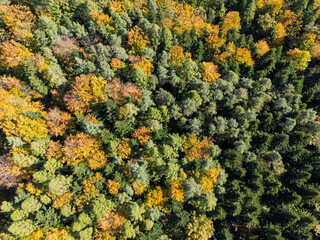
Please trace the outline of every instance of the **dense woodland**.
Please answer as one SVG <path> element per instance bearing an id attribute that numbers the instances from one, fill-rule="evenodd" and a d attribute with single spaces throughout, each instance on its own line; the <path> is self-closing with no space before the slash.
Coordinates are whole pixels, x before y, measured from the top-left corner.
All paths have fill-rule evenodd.
<path id="1" fill-rule="evenodd" d="M 320 40 L 319 22 L 320 4 L 319 0 L 129 0 L 0 0 L 0 239 L 45 240 L 133 239 L 150 240 L 192 240 L 223 239 L 303 240 L 320 239 Z"/>

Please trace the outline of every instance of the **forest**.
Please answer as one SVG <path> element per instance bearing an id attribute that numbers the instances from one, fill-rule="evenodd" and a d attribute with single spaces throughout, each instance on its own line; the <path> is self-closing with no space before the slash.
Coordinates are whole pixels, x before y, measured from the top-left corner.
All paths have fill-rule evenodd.
<path id="1" fill-rule="evenodd" d="M 33 0 L 0 0 L 0 240 L 112 240 L 121 239 L 158 240 L 307 240 L 320 239 L 320 7 L 319 0 Z"/>

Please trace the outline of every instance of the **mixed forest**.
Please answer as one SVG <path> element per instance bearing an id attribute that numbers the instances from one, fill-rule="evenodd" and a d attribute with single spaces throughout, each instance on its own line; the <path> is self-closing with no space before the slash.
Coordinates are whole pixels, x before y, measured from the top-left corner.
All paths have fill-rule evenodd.
<path id="1" fill-rule="evenodd" d="M 54 0 L 0 0 L 0 239 L 43 240 L 137 239 L 144 240 L 230 240 L 234 239 L 291 240 L 320 240 L 320 0 Z"/>

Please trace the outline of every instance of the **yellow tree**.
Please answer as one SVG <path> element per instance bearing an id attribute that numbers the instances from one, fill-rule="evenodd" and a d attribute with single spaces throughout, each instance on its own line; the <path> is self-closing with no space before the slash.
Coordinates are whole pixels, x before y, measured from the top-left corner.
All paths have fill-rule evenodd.
<path id="1" fill-rule="evenodd" d="M 85 76 L 77 76 L 71 86 L 71 91 L 67 92 L 64 98 L 68 109 L 72 112 L 77 115 L 88 112 L 90 112 L 90 107 L 95 104 L 99 102 L 107 99 L 107 95 L 105 94 L 104 90 L 107 84 L 107 81 L 101 77 L 98 77 L 92 74 Z"/>
<path id="2" fill-rule="evenodd" d="M 31 52 L 25 47 L 21 44 L 13 40 L 1 43 L 1 54 L 0 59 L 2 66 L 6 67 L 7 69 L 14 68 L 18 66 L 31 55 Z"/>
<path id="3" fill-rule="evenodd" d="M 247 63 L 249 65 L 254 65 L 254 61 L 253 61 L 250 50 L 246 48 L 237 48 L 237 50 L 235 56 L 236 61 L 240 63 Z"/>
<path id="4" fill-rule="evenodd" d="M 183 52 L 183 48 L 181 46 L 177 45 L 176 45 L 172 47 L 169 52 L 170 52 L 171 58 L 171 64 L 174 66 L 178 66 L 182 63 L 184 62 L 185 58 L 185 56 Z"/>
<path id="5" fill-rule="evenodd" d="M 204 68 L 205 70 L 203 76 L 203 80 L 211 84 L 217 80 L 217 79 L 222 75 L 218 73 L 218 66 L 215 65 L 211 62 L 203 62 Z"/>
<path id="6" fill-rule="evenodd" d="M 188 138 L 186 136 L 185 138 L 185 142 L 183 145 L 184 150 L 186 155 L 186 158 L 190 161 L 192 161 L 196 159 L 200 159 L 209 157 L 208 148 L 212 143 L 212 142 L 207 140 L 207 138 L 206 138 L 201 141 L 199 140 L 195 134 L 196 133 L 192 133 Z"/>
<path id="7" fill-rule="evenodd" d="M 25 6 L 15 5 L 0 5 L 0 14 L 5 25 L 9 28 L 9 32 L 12 34 L 12 38 L 17 41 L 26 42 L 28 43 L 33 37 L 32 31 L 34 26 L 34 19 L 35 19 L 29 8 Z"/>
<path id="8" fill-rule="evenodd" d="M 267 42 L 263 39 L 261 40 L 260 40 L 256 43 L 255 44 L 256 48 L 257 46 L 257 53 L 258 57 L 260 57 L 267 53 L 270 49 L 270 48 Z"/>
<path id="9" fill-rule="evenodd" d="M 135 25 L 128 33 L 128 43 L 131 47 L 131 51 L 129 53 L 132 55 L 136 55 L 141 54 L 141 53 L 143 50 L 150 42 L 148 37 L 144 32 L 139 26 Z"/>
<path id="10" fill-rule="evenodd" d="M 296 63 L 296 66 L 295 66 L 297 70 L 305 70 L 308 66 L 308 64 L 311 60 L 311 55 L 309 51 L 303 51 L 297 48 L 293 48 L 295 49 L 290 49 L 287 53 L 287 59 L 292 60 Z"/>
<path id="11" fill-rule="evenodd" d="M 239 15 L 239 12 L 235 11 L 229 11 L 223 18 L 222 16 L 222 21 L 221 26 L 222 32 L 225 36 L 229 30 L 233 28 L 237 29 L 237 30 L 241 29 L 241 22 L 240 24 L 241 19 Z"/>

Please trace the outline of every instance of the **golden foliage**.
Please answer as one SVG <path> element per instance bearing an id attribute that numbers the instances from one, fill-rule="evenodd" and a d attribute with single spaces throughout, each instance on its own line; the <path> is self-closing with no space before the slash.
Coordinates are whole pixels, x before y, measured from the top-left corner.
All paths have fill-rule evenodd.
<path id="1" fill-rule="evenodd" d="M 39 102 L 31 101 L 31 98 L 29 97 L 24 98 L 13 94 L 9 92 L 5 89 L 0 86 L 0 126 L 9 138 L 12 135 L 20 137 L 25 141 L 29 143 L 36 138 L 41 138 L 48 135 L 48 130 L 45 119 L 40 118 L 36 119 L 32 119 L 26 116 L 24 112 L 39 112 L 44 115 L 46 113 L 42 111 L 43 107 Z M 34 130 L 37 129 L 37 131 Z"/>
<path id="2" fill-rule="evenodd" d="M 104 26 L 110 31 L 114 31 L 114 27 L 112 27 L 112 20 L 109 16 L 108 14 L 99 13 L 94 11 L 94 12 L 91 13 L 91 16 L 94 22 L 98 25 L 100 25 L 100 24 Z"/>
<path id="3" fill-rule="evenodd" d="M 287 36 L 287 34 L 286 30 L 284 26 L 281 22 L 280 22 L 276 24 L 276 28 L 275 37 L 273 41 L 273 43 L 277 46 L 282 45 L 284 40 L 285 36 Z"/>
<path id="4" fill-rule="evenodd" d="M 135 195 L 140 195 L 144 193 L 146 191 L 147 187 L 147 186 L 141 183 L 139 183 L 136 181 L 135 180 L 132 184 L 132 185 Z"/>
<path id="5" fill-rule="evenodd" d="M 222 168 L 213 168 L 215 169 L 211 169 L 203 173 L 199 173 L 198 171 L 198 177 L 203 188 L 202 191 L 202 193 L 213 192 L 216 185 L 218 176 L 221 169 Z"/>
<path id="6" fill-rule="evenodd" d="M 65 134 L 66 130 L 70 129 L 74 126 L 75 122 L 75 120 L 69 113 L 61 111 L 58 107 L 54 107 L 54 108 L 49 110 L 48 112 L 48 116 L 46 118 L 49 129 L 49 134 L 53 136 L 62 136 Z"/>
<path id="7" fill-rule="evenodd" d="M 131 69 L 131 70 L 138 67 L 143 69 L 146 73 L 148 77 L 151 75 L 154 69 L 154 67 L 149 59 L 146 58 L 142 56 L 143 57 L 137 56 L 129 56 L 129 60 L 131 63 L 129 65 Z"/>
<path id="8" fill-rule="evenodd" d="M 206 42 L 208 49 L 217 53 L 219 52 L 219 49 L 224 43 L 225 45 L 226 39 L 220 38 L 219 35 L 219 26 L 217 25 L 211 25 L 207 30 L 207 36 L 205 40 L 206 40 Z"/>
<path id="9" fill-rule="evenodd" d="M 119 183 L 110 179 L 108 179 L 107 183 L 107 187 L 109 190 L 110 194 L 111 194 L 115 196 L 117 196 L 119 191 L 119 189 L 121 185 L 121 183 Z"/>
<path id="10" fill-rule="evenodd" d="M 174 66 L 178 66 L 185 61 L 185 57 L 183 52 L 183 48 L 181 46 L 177 45 L 176 45 L 172 47 L 171 46 L 170 52 L 169 50 L 171 57 L 171 64 Z"/>
<path id="11" fill-rule="evenodd" d="M 123 9 L 122 2 L 117 0 L 114 0 L 110 2 L 109 6 L 110 10 L 112 8 L 114 8 L 116 12 L 121 13 L 119 12 L 123 12 Z"/>
<path id="12" fill-rule="evenodd" d="M 184 202 L 184 189 L 182 183 L 182 181 L 177 180 L 172 182 L 171 181 L 170 188 L 170 197 L 176 199 L 177 201 Z"/>
<path id="13" fill-rule="evenodd" d="M 148 191 L 148 193 L 145 200 L 145 206 L 149 208 L 151 208 L 154 206 L 156 206 L 159 210 L 163 209 L 164 205 L 164 204 L 166 200 L 163 196 L 163 194 L 162 190 L 160 186 L 156 186 L 156 188 Z"/>
<path id="14" fill-rule="evenodd" d="M 288 32 L 294 32 L 296 33 L 301 30 L 302 24 L 303 22 L 302 17 L 303 19 L 303 14 L 300 13 L 296 14 L 290 10 L 285 10 L 281 16 L 280 19 L 280 21 L 284 27 L 287 31 Z"/>
<path id="15" fill-rule="evenodd" d="M 316 58 L 320 60 L 320 41 L 318 40 L 317 40 L 314 45 L 311 51 L 311 56 Z"/>
<path id="16" fill-rule="evenodd" d="M 257 51 L 258 57 L 260 57 L 267 53 L 270 49 L 268 43 L 263 39 L 261 40 L 260 40 L 256 43 L 255 44 L 256 48 L 257 46 Z"/>
<path id="17" fill-rule="evenodd" d="M 135 25 L 128 33 L 128 43 L 131 47 L 131 49 L 129 53 L 131 55 L 135 55 L 140 54 L 147 45 L 150 44 L 149 38 L 139 26 Z"/>
<path id="18" fill-rule="evenodd" d="M 32 30 L 33 30 L 34 22 L 34 17 L 32 13 L 28 7 L 19 5 L 0 5 L 0 14 L 2 18 L 3 21 L 9 29 L 9 31 L 12 35 L 12 38 L 17 41 L 26 42 L 30 41 L 33 37 Z"/>
<path id="19" fill-rule="evenodd" d="M 26 189 L 29 193 L 33 195 L 38 196 L 42 193 L 42 190 L 37 188 L 30 182 L 28 184 L 27 182 Z"/>
<path id="20" fill-rule="evenodd" d="M 25 47 L 21 44 L 13 40 L 1 43 L 1 54 L 0 58 L 1 64 L 2 65 L 8 69 L 17 67 L 31 55 L 31 52 Z"/>
<path id="21" fill-rule="evenodd" d="M 280 13 L 280 11 L 284 3 L 284 1 L 282 0 L 257 0 L 256 3 L 257 8 L 261 10 L 270 12 L 272 16 L 274 16 Z"/>
<path id="22" fill-rule="evenodd" d="M 184 136 L 185 142 L 183 146 L 186 156 L 186 158 L 190 161 L 192 161 L 196 159 L 206 158 L 209 157 L 208 148 L 212 143 L 212 142 L 207 140 L 207 138 L 203 139 L 202 141 L 198 140 L 196 135 L 195 134 L 193 132 L 189 138 L 185 137 Z"/>
<path id="23" fill-rule="evenodd" d="M 124 84 L 121 82 L 119 78 L 115 78 L 111 83 L 107 85 L 105 90 L 107 93 L 109 98 L 113 99 L 118 105 L 122 105 L 126 103 L 126 98 L 130 96 L 131 96 L 139 102 L 143 101 L 142 100 L 142 92 L 140 88 L 134 84 L 130 82 L 128 82 Z"/>
<path id="24" fill-rule="evenodd" d="M 222 17 L 222 21 L 221 26 L 222 32 L 225 36 L 229 30 L 233 28 L 237 29 L 237 30 L 241 29 L 241 22 L 240 24 L 241 19 L 239 15 L 239 12 L 235 11 L 229 11 L 226 15 Z"/>
<path id="25" fill-rule="evenodd" d="M 67 164 L 72 166 L 78 163 L 85 161 L 89 167 L 95 170 L 100 168 L 104 166 L 107 162 L 107 157 L 102 149 L 102 142 L 95 137 L 85 134 L 82 132 L 74 136 L 72 135 L 68 136 L 64 142 L 63 152 L 64 152 L 63 162 Z"/>
<path id="26" fill-rule="evenodd" d="M 124 159 L 129 159 L 131 152 L 131 148 L 129 142 L 130 139 L 128 138 L 122 138 L 122 139 L 118 146 L 118 156 Z"/>
<path id="27" fill-rule="evenodd" d="M 254 65 L 254 62 L 252 58 L 250 50 L 246 48 L 237 48 L 236 54 L 235 57 L 236 61 L 240 63 L 246 63 L 251 66 L 252 65 Z"/>
<path id="28" fill-rule="evenodd" d="M 107 99 L 107 95 L 104 92 L 104 90 L 107 85 L 107 81 L 101 77 L 98 77 L 93 74 L 86 75 L 88 76 L 80 75 L 82 76 L 77 76 L 71 86 L 71 90 L 65 94 L 64 100 L 69 110 L 77 115 L 88 112 L 90 112 L 90 107 L 94 104 Z"/>
<path id="29" fill-rule="evenodd" d="M 211 62 L 203 62 L 202 64 L 204 65 L 205 69 L 203 76 L 203 80 L 211 84 L 217 80 L 217 79 L 222 75 L 218 73 L 218 66 L 215 65 Z"/>
<path id="30" fill-rule="evenodd" d="M 59 141 L 56 142 L 51 140 L 48 145 L 46 156 L 49 160 L 53 158 L 57 159 L 58 160 L 62 158 L 64 153 L 63 152 L 63 148 L 62 143 L 61 145 Z"/>
<path id="31" fill-rule="evenodd" d="M 115 70 L 121 69 L 124 65 L 124 64 L 120 59 L 116 58 L 112 58 L 110 62 L 110 66 Z"/>
<path id="32" fill-rule="evenodd" d="M 53 201 L 52 206 L 57 209 L 63 208 L 62 207 L 70 202 L 71 202 L 73 195 L 72 193 L 66 193 L 61 196 L 59 196 Z"/>
<path id="33" fill-rule="evenodd" d="M 105 218 L 100 220 L 99 225 L 100 228 L 108 233 L 112 235 L 117 233 L 120 227 L 123 226 L 126 220 L 119 212 L 113 209 L 108 209 L 106 212 L 106 216 Z"/>
<path id="34" fill-rule="evenodd" d="M 287 53 L 287 59 L 292 60 L 296 63 L 296 66 L 295 66 L 297 70 L 305 70 L 308 66 L 308 64 L 311 60 L 311 55 L 309 51 L 303 51 L 297 48 L 293 48 L 295 49 L 290 49 Z"/>

